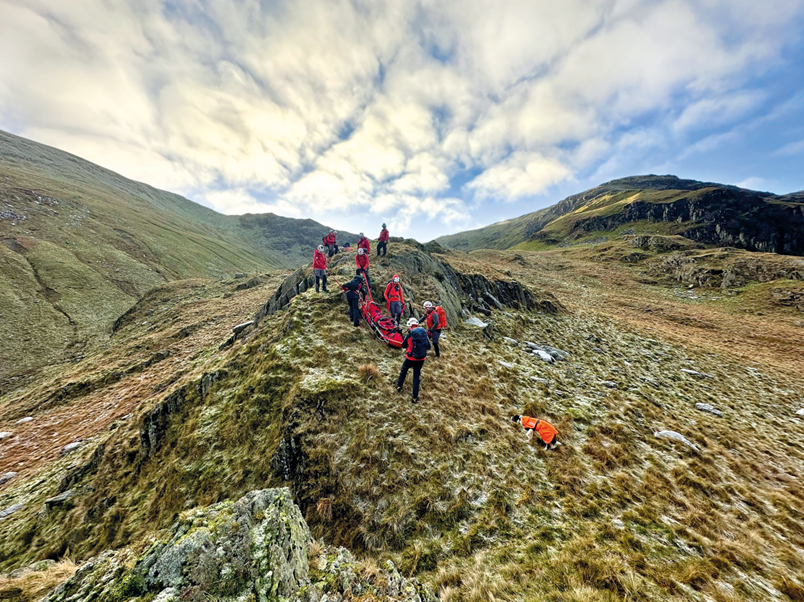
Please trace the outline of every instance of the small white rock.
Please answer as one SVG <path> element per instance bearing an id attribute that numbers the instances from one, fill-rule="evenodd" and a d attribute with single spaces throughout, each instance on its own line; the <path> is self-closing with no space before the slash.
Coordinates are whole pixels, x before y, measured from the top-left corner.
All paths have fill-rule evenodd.
<path id="1" fill-rule="evenodd" d="M 25 417 L 20 419 L 15 423 L 17 424 L 24 424 L 33 421 L 33 417 L 28 416 L 30 417 Z"/>
<path id="2" fill-rule="evenodd" d="M 804 416 L 804 407 L 796 412 L 796 415 Z"/>
<path id="3" fill-rule="evenodd" d="M 533 350 L 533 355 L 546 362 L 551 363 L 555 362 L 555 359 L 548 353 L 538 349 Z"/>
<path id="4" fill-rule="evenodd" d="M 13 436 L 13 432 L 12 432 L 2 431 L 4 432 L 0 432 L 0 440 L 2 440 L 10 437 Z"/>

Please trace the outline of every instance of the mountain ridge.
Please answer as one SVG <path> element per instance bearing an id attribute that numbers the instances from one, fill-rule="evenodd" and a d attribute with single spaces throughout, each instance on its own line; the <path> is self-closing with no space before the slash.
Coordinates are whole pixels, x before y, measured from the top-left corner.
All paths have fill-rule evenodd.
<path id="1" fill-rule="evenodd" d="M 619 226 L 636 225 L 637 233 L 662 234 L 678 234 L 711 245 L 729 245 L 752 250 L 804 254 L 800 235 L 804 233 L 804 210 L 800 205 L 804 193 L 799 192 L 783 195 L 747 190 L 736 186 L 682 179 L 671 175 L 645 175 L 616 179 L 564 199 L 550 207 L 478 229 L 436 238 L 437 242 L 449 248 L 468 250 L 483 248 L 544 248 L 554 245 L 570 244 L 587 239 L 597 240 L 608 238 Z M 688 204 L 686 208 L 679 206 L 676 211 L 656 210 L 656 206 L 672 204 Z M 570 220 L 568 215 L 578 213 L 576 219 Z M 609 217 L 605 220 L 589 221 L 601 217 Z M 619 214 L 621 219 L 610 218 Z"/>

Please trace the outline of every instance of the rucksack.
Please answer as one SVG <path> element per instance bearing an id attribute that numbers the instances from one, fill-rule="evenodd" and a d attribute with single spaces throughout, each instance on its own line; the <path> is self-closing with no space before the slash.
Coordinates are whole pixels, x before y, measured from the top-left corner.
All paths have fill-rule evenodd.
<path id="1" fill-rule="evenodd" d="M 429 339 L 426 331 L 422 327 L 417 327 L 410 331 L 410 337 L 413 344 L 412 345 L 410 353 L 411 357 L 417 360 L 424 360 L 430 347 Z"/>
<path id="2" fill-rule="evenodd" d="M 439 325 L 440 329 L 447 329 L 447 320 L 445 311 L 442 306 L 437 306 L 436 311 L 438 315 L 439 321 Z"/>

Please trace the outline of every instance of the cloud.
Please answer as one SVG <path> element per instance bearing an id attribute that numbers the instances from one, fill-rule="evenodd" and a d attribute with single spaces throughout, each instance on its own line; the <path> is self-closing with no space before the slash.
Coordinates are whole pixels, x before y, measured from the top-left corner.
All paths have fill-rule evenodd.
<path id="1" fill-rule="evenodd" d="M 494 215 L 496 203 L 528 199 L 596 173 L 615 173 L 647 150 L 666 152 L 681 141 L 693 152 L 712 152 L 738 134 L 704 131 L 743 122 L 771 101 L 752 79 L 785 66 L 804 18 L 804 0 L 778 0 L 772 11 L 750 0 L 567 0 L 558 4 L 525 0 L 389 0 L 380 4 L 346 0 L 256 1 L 194 0 L 0 0 L 0 54 L 11 59 L 0 62 L 0 127 L 68 150 L 136 179 L 187 194 L 223 212 L 272 210 L 286 215 L 344 219 L 340 227 L 370 230 L 380 217 L 402 233 L 414 231 L 421 237 L 469 222 L 467 203 Z M 782 155 L 800 152 L 794 143 L 776 151 Z"/>
<path id="2" fill-rule="evenodd" d="M 804 140 L 801 141 L 790 143 L 780 148 L 772 154 L 775 156 L 792 156 L 804 153 Z"/>

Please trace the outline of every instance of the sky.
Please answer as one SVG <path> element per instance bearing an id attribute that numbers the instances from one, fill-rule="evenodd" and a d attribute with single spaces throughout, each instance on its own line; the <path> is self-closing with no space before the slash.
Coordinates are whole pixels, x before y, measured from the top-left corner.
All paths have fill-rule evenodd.
<path id="1" fill-rule="evenodd" d="M 270 212 L 291 217 L 309 217 L 331 226 L 376 237 L 384 221 L 392 234 L 426 240 L 528 213 L 614 178 L 652 172 L 782 193 L 804 190 L 804 0 L 467 0 L 292 0 L 0 0 L 0 129 L 63 149 L 137 180 L 172 191 L 226 214 Z"/>

